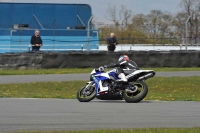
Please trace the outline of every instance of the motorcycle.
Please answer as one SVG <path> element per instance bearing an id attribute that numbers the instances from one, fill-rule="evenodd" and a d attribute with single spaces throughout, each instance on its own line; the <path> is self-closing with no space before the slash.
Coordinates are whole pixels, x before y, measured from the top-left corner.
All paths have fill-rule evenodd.
<path id="1" fill-rule="evenodd" d="M 102 67 L 101 67 L 94 69 L 91 73 L 90 77 L 90 81 L 86 83 L 86 85 L 80 89 L 77 93 L 77 99 L 81 102 L 88 102 L 92 100 L 96 97 L 98 98 L 99 97 L 107 95 L 112 95 L 119 94 L 123 100 L 124 99 L 127 103 L 137 103 L 143 100 L 146 96 L 148 92 L 148 87 L 146 83 L 144 81 L 155 76 L 155 71 L 151 70 L 136 70 L 133 72 L 125 72 L 126 78 L 128 79 L 128 83 L 124 84 L 124 82 L 120 82 L 120 80 L 116 72 L 118 68 L 115 68 L 107 72 L 104 72 L 106 68 Z M 132 89 L 131 93 L 130 89 Z"/>

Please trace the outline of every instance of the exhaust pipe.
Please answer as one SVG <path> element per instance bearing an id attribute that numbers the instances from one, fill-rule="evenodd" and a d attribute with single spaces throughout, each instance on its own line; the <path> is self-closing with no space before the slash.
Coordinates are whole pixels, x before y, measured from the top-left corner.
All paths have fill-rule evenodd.
<path id="1" fill-rule="evenodd" d="M 155 72 L 151 72 L 153 73 L 150 73 L 146 75 L 139 78 L 138 81 L 146 80 L 155 76 Z"/>

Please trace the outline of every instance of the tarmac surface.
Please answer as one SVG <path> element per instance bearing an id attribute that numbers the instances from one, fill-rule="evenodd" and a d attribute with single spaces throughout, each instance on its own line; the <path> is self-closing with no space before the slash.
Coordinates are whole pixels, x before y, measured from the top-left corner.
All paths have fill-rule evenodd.
<path id="1" fill-rule="evenodd" d="M 25 131 L 41 130 L 42 131 L 67 130 L 83 130 L 107 128 L 111 129 L 116 128 L 144 128 L 179 127 L 200 127 L 200 102 L 191 102 L 179 101 L 173 102 L 143 101 L 139 103 L 135 104 L 129 104 L 124 101 L 102 101 L 98 100 L 92 101 L 88 103 L 81 103 L 77 100 L 57 99 L 0 99 L 0 132 Z M 17 83 L 39 82 L 52 81 L 64 81 L 83 80 L 87 80 L 90 74 L 64 74 L 62 75 L 32 75 L 10 76 L 0 76 L 0 84 Z M 190 72 L 159 72 L 155 75 L 158 77 L 165 77 L 200 76 L 200 71 Z"/>
<path id="2" fill-rule="evenodd" d="M 97 100 L 86 103 L 81 103 L 76 100 L 46 99 L 0 99 L 0 132 L 22 131 L 37 130 L 45 131 L 64 130 L 83 130 L 107 128 L 111 129 L 120 128 L 144 128 L 177 127 L 177 128 L 184 127 L 200 127 L 200 102 L 184 102 L 180 101 L 176 102 L 165 102 L 149 101 L 145 101 L 135 104 L 130 104 L 123 101 L 101 101 Z"/>
<path id="3" fill-rule="evenodd" d="M 83 80 L 89 80 L 89 75 L 91 74 L 50 74 L 48 75 L 24 75 L 6 76 L 0 76 L 0 84 L 20 83 L 40 82 L 55 81 L 66 81 Z M 200 76 L 200 71 L 187 71 L 183 72 L 158 72 L 156 73 L 156 77 L 181 77 L 196 76 Z"/>

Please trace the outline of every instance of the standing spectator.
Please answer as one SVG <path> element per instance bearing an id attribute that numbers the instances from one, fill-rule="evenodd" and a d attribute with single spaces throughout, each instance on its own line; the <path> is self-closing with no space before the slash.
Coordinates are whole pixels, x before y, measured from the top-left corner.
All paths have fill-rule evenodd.
<path id="1" fill-rule="evenodd" d="M 41 46 L 42 46 L 42 42 L 43 43 L 41 38 L 40 35 L 40 31 L 38 30 L 36 30 L 34 35 L 31 37 L 32 51 L 39 51 Z"/>
<path id="2" fill-rule="evenodd" d="M 116 46 L 118 43 L 117 38 L 116 38 L 114 33 L 111 33 L 109 38 L 107 38 L 107 42 L 108 46 L 107 45 L 108 51 L 113 51 L 111 52 L 115 51 Z"/>

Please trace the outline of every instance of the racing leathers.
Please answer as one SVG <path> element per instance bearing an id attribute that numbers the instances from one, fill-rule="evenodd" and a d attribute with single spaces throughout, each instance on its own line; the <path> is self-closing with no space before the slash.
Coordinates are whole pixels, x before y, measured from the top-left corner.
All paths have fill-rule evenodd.
<path id="1" fill-rule="evenodd" d="M 127 75 L 132 73 L 136 70 L 140 70 L 139 69 L 137 65 L 134 61 L 130 60 L 126 61 L 127 60 L 122 60 L 120 61 L 115 64 L 111 64 L 106 67 L 111 68 L 117 67 L 116 68 L 116 72 L 118 75 L 118 76 L 121 80 L 122 81 L 127 82 L 127 79 L 125 75 L 126 73 Z"/>

